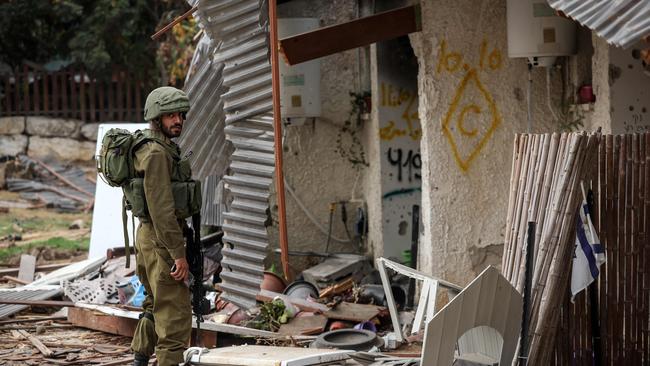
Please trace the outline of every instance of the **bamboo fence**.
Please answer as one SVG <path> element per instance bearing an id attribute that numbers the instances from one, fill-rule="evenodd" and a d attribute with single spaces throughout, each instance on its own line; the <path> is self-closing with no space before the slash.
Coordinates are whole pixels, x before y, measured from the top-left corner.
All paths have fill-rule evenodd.
<path id="1" fill-rule="evenodd" d="M 601 270 L 598 282 L 598 297 L 595 306 L 598 311 L 601 334 L 602 365 L 650 365 L 650 337 L 648 331 L 650 320 L 650 239 L 647 234 L 650 229 L 650 133 L 629 135 L 604 136 L 598 150 L 598 184 L 594 184 L 596 225 L 601 243 L 605 248 L 607 259 Z M 555 358 L 551 365 L 567 365 L 590 366 L 594 364 L 592 332 L 592 307 L 589 303 L 589 292 L 582 292 L 576 297 L 574 305 L 570 303 L 567 296 L 562 307 L 558 311 L 561 315 L 559 336 L 556 340 Z"/>
<path id="2" fill-rule="evenodd" d="M 525 248 L 528 221 L 536 222 L 535 239 L 535 263 L 532 282 L 529 340 L 530 347 L 528 366 L 549 365 L 554 356 L 555 340 L 561 313 L 557 309 L 561 308 L 567 291 L 570 265 L 575 239 L 575 216 L 581 200 L 580 182 L 595 172 L 594 168 L 601 134 L 572 133 L 538 135 L 522 134 L 515 137 L 504 251 L 502 266 L 504 276 L 522 293 L 525 279 Z"/>

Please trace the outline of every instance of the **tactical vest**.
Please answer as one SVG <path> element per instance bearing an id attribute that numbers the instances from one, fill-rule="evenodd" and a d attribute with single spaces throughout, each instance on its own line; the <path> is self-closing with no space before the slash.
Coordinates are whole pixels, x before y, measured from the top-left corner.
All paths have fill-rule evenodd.
<path id="1" fill-rule="evenodd" d="M 152 141 L 161 145 L 172 158 L 171 185 L 174 200 L 176 217 L 180 219 L 184 219 L 200 213 L 202 199 L 201 198 L 201 188 L 200 181 L 192 181 L 190 164 L 186 157 L 181 158 L 178 146 L 165 141 L 154 135 L 149 129 L 142 131 L 136 131 L 134 134 L 134 140 L 131 157 L 133 157 L 136 151 L 146 143 Z M 144 177 L 138 176 L 136 171 L 136 177 L 129 180 L 122 186 L 126 201 L 126 209 L 131 210 L 134 216 L 140 218 L 148 218 L 149 214 L 144 191 Z"/>

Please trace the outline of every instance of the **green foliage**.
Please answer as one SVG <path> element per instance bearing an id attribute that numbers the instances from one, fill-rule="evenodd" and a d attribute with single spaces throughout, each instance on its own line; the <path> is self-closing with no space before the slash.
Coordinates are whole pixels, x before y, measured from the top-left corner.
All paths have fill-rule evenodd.
<path id="1" fill-rule="evenodd" d="M 282 324 L 286 324 L 288 322 L 289 316 L 284 303 L 281 299 L 277 299 L 270 302 L 265 303 L 260 306 L 260 312 L 254 319 L 247 322 L 246 326 L 257 329 L 275 332 L 279 329 Z"/>
<path id="2" fill-rule="evenodd" d="M 191 40 L 197 29 L 195 22 L 185 21 L 158 41 L 151 40 L 150 36 L 157 30 L 187 10 L 188 4 L 182 0 L 10 0 L 0 3 L 0 60 L 12 66 L 20 65 L 24 60 L 42 64 L 56 59 L 67 60 L 84 65 L 91 75 L 105 79 L 111 76 L 113 67 L 125 69 L 155 83 L 172 79 L 182 79 L 192 50 Z M 165 48 L 164 59 L 158 48 Z"/>
<path id="3" fill-rule="evenodd" d="M 336 150 L 342 158 L 347 159 L 357 170 L 369 166 L 369 162 L 366 159 L 364 148 L 360 138 L 362 123 L 362 115 L 370 112 L 370 101 L 371 95 L 368 91 L 360 93 L 350 92 L 350 102 L 351 106 L 348 118 L 339 129 L 336 141 Z"/>
<path id="4" fill-rule="evenodd" d="M 82 5 L 70 0 L 10 0 L 0 2 L 0 53 L 0 61 L 8 64 L 13 67 L 20 65 L 25 60 L 40 63 L 46 62 L 54 58 L 64 57 L 69 53 L 68 40 L 73 36 L 74 30 L 79 24 L 83 10 Z"/>

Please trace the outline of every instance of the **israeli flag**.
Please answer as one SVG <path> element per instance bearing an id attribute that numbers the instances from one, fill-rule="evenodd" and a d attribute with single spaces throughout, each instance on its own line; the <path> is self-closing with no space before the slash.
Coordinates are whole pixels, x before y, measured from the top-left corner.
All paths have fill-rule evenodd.
<path id="1" fill-rule="evenodd" d="M 606 256 L 589 215 L 588 207 L 584 190 L 582 186 L 583 202 L 581 208 L 576 216 L 576 238 L 571 280 L 571 286 L 572 300 L 578 293 L 586 288 L 596 279 L 599 274 L 599 268 L 606 260 Z"/>

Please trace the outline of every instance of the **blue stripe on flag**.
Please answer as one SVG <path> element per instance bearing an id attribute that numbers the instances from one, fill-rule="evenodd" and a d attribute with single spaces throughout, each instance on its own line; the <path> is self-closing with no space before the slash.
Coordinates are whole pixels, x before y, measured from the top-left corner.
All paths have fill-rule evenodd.
<path id="1" fill-rule="evenodd" d="M 577 214 L 576 217 L 577 222 L 576 227 L 577 235 L 582 251 L 583 251 L 588 262 L 591 274 L 594 279 L 599 275 L 599 271 L 594 254 L 586 236 L 584 229 L 582 220 L 579 214 Z"/>

